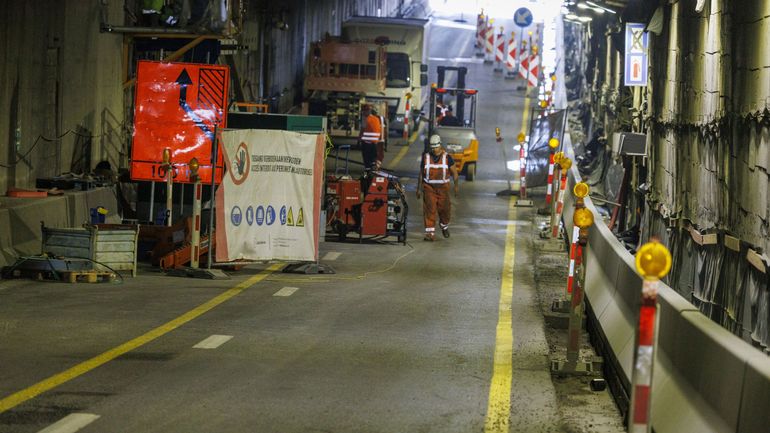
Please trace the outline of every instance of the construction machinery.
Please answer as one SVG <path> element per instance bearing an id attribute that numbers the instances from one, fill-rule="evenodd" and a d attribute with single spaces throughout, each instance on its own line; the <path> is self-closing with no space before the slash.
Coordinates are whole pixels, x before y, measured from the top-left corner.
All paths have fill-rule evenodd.
<path id="1" fill-rule="evenodd" d="M 371 16 L 353 16 L 342 23 L 342 37 L 347 41 L 366 44 L 371 48 L 384 45 L 387 49 L 387 76 L 384 91 L 367 92 L 367 98 L 369 102 L 381 101 L 387 103 L 388 125 L 387 131 L 391 142 L 395 144 L 407 144 L 411 133 L 419 129 L 420 114 L 425 102 L 424 98 L 428 94 L 422 90 L 428 83 L 428 73 L 426 39 L 425 33 L 428 21 L 424 19 Z"/>
<path id="2" fill-rule="evenodd" d="M 334 37 L 328 37 L 323 40 L 312 44 L 308 56 L 305 79 L 306 100 L 302 105 L 302 114 L 327 117 L 327 131 L 334 145 L 357 145 L 363 123 L 362 114 L 363 105 L 368 104 L 372 105 L 374 113 L 380 117 L 384 131 L 387 131 L 388 107 L 386 101 L 367 101 L 367 93 L 384 93 L 386 84 L 386 50 L 384 46 L 371 46 L 360 43 L 346 43 Z M 387 133 L 381 139 L 387 147 Z"/>
<path id="3" fill-rule="evenodd" d="M 356 232 L 360 243 L 366 237 L 377 239 L 393 236 L 401 243 L 406 244 L 408 207 L 403 186 L 397 177 L 384 171 L 367 171 L 361 179 L 353 179 L 349 176 L 331 176 L 327 177 L 325 202 L 327 230 L 337 235 L 340 241 L 344 241 L 349 233 Z"/>
<path id="4" fill-rule="evenodd" d="M 459 174 L 464 174 L 466 181 L 473 181 L 476 176 L 476 168 L 478 160 L 479 141 L 475 131 L 476 122 L 477 102 L 478 90 L 465 88 L 466 67 L 460 67 L 438 66 L 438 81 L 431 86 L 429 102 L 429 135 L 438 134 L 441 138 L 448 152 L 454 160 Z M 457 73 L 457 87 L 444 87 L 446 71 L 453 71 Z"/>

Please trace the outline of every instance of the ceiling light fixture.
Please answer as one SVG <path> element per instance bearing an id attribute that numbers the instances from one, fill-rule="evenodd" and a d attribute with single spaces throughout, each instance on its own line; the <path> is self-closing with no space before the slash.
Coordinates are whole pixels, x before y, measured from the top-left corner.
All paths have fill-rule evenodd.
<path id="1" fill-rule="evenodd" d="M 586 2 L 589 6 L 614 14 L 616 14 L 616 11 L 613 10 L 600 5 L 594 2 L 590 1 L 587 0 Z"/>

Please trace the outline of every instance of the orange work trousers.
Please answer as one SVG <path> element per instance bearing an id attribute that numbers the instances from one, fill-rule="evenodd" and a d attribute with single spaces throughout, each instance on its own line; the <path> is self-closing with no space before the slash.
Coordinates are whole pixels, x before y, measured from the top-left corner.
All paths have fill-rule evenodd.
<path id="1" fill-rule="evenodd" d="M 441 184 L 433 184 L 423 183 L 423 212 L 424 216 L 425 232 L 431 234 L 435 232 L 436 214 L 438 212 L 439 222 L 444 229 L 449 225 L 451 209 L 450 192 L 449 183 Z"/>

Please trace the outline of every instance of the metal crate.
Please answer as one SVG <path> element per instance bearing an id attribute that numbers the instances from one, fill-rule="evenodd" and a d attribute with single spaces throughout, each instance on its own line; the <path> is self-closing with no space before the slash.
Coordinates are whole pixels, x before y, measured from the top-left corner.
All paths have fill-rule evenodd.
<path id="1" fill-rule="evenodd" d="M 101 224 L 96 226 L 90 225 L 80 228 L 51 228 L 42 226 L 42 252 L 70 258 L 83 258 L 93 260 L 95 264 L 95 269 L 107 270 L 103 264 L 116 271 L 130 271 L 132 276 L 136 277 L 136 268 L 138 225 L 115 225 Z"/>

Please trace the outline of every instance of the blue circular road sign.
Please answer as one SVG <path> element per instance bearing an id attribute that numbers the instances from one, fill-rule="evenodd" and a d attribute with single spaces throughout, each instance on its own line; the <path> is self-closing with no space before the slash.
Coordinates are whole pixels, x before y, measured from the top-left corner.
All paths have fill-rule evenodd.
<path id="1" fill-rule="evenodd" d="M 514 14 L 514 23 L 518 26 L 522 28 L 529 27 L 532 23 L 534 18 L 531 11 L 527 8 L 523 7 L 516 10 Z"/>

